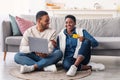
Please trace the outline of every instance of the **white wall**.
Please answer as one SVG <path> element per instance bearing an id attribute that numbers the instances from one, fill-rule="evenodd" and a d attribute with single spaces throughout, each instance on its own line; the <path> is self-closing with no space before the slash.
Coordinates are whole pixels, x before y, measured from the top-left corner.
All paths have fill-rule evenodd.
<path id="1" fill-rule="evenodd" d="M 28 13 L 28 6 L 29 2 L 28 1 L 30 0 L 0 0 L 0 14 L 19 14 Z"/>
<path id="2" fill-rule="evenodd" d="M 120 5 L 120 0 L 0 0 L 0 14 L 7 14 L 5 13 L 9 14 L 7 13 L 12 14 L 34 14 L 38 11 L 40 10 L 44 10 L 46 9 L 45 6 L 45 2 L 61 3 L 65 4 L 65 7 L 68 8 L 74 8 L 74 7 L 82 9 L 84 8 L 88 8 L 92 9 L 94 5 L 95 2 L 96 4 L 96 2 L 100 4 L 101 4 L 102 8 L 105 9 L 112 9 L 116 8 L 114 6 L 114 4 L 119 5 Z"/>
<path id="3" fill-rule="evenodd" d="M 94 3 L 99 3 L 102 7 L 102 9 L 116 9 L 117 5 L 120 5 L 120 0 L 29 0 L 29 13 L 31 14 L 35 14 L 37 11 L 41 10 L 45 10 L 45 2 L 52 3 L 61 3 L 65 5 L 65 8 L 69 9 L 73 8 L 77 8 L 81 9 L 85 8 L 90 9 L 94 9 Z"/>
<path id="4" fill-rule="evenodd" d="M 119 4 L 120 6 L 120 0 L 51 0 L 51 1 L 52 2 L 59 3 L 63 3 L 69 8 L 73 7 L 84 8 L 93 8 L 94 7 L 94 3 L 98 3 L 101 4 L 102 8 L 105 9 L 113 9 L 114 7 L 115 2 L 117 6 Z M 49 1 L 50 1 L 50 0 L 47 0 Z"/>
<path id="5" fill-rule="evenodd" d="M 30 14 L 34 14 L 40 10 L 45 10 L 46 8 L 45 9 L 45 4 L 46 0 L 29 0 L 29 6 L 28 10 Z"/>

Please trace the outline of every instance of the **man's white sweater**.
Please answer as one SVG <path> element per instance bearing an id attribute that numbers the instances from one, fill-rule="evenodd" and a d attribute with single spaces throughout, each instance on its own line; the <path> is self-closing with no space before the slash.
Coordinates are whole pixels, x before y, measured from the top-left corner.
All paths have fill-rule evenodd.
<path id="1" fill-rule="evenodd" d="M 50 54 L 53 50 L 53 46 L 50 40 L 55 40 L 56 38 L 56 34 L 55 30 L 54 30 L 50 28 L 46 29 L 45 31 L 41 32 L 37 30 L 36 25 L 32 27 L 31 27 L 25 31 L 25 32 L 21 41 L 20 48 L 20 52 L 26 53 L 30 53 L 28 41 L 28 37 L 32 37 L 41 38 L 47 39 L 49 41 L 48 45 L 49 51 Z"/>

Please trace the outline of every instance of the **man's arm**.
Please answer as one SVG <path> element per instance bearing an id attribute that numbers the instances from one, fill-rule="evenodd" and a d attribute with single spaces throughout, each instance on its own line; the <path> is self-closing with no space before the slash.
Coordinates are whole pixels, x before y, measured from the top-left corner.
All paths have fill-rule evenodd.
<path id="1" fill-rule="evenodd" d="M 24 34 L 22 39 L 21 42 L 20 46 L 19 51 L 25 53 L 30 53 L 28 41 L 28 34 L 30 34 L 26 31 Z"/>
<path id="2" fill-rule="evenodd" d="M 53 32 L 51 34 L 50 41 L 48 45 L 49 52 L 51 53 L 54 49 L 56 46 L 56 31 L 54 29 Z"/>

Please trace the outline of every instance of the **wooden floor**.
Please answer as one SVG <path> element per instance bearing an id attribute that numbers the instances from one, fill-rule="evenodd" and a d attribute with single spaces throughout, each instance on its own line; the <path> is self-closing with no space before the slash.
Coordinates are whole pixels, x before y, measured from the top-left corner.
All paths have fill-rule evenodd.
<path id="1" fill-rule="evenodd" d="M 120 80 L 120 57 L 110 56 L 92 56 L 92 57 L 91 61 L 93 62 L 97 62 L 102 63 L 106 66 L 106 70 L 104 71 L 96 71 L 98 72 L 93 71 L 91 75 L 87 77 L 80 79 L 81 80 Z M 21 79 L 14 77 L 10 75 L 10 69 L 16 67 L 18 67 L 18 65 L 14 62 L 13 57 L 14 59 L 14 54 L 16 53 L 8 53 L 7 56 L 5 63 L 3 60 L 3 53 L 1 53 L 0 56 L 0 80 L 21 80 Z M 47 79 L 49 80 L 49 78 Z"/>
<path id="2" fill-rule="evenodd" d="M 14 62 L 13 57 L 14 59 L 14 54 L 16 53 L 8 53 L 6 57 L 6 61 L 4 63 L 3 58 L 3 53 L 0 53 L 0 80 L 21 80 L 23 79 L 19 79 L 14 77 L 10 75 L 11 69 L 11 68 L 18 67 L 18 65 Z"/>

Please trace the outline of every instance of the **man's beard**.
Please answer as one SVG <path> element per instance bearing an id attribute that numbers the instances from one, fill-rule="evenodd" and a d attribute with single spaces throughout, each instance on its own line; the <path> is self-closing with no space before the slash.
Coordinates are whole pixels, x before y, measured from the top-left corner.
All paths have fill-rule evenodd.
<path id="1" fill-rule="evenodd" d="M 48 28 L 49 27 L 47 27 L 42 24 L 41 23 L 42 30 L 44 30 Z"/>

